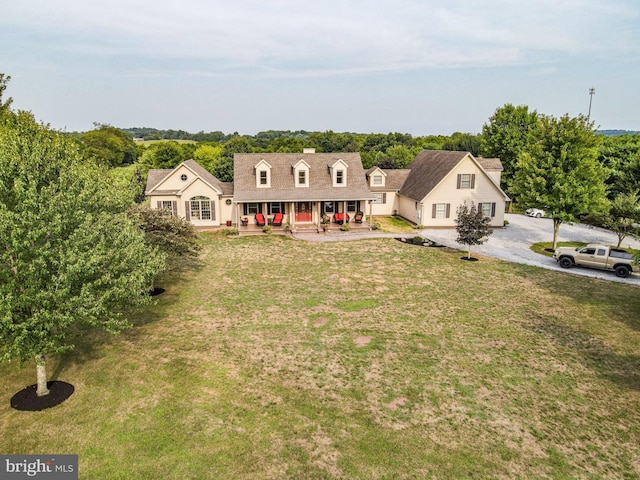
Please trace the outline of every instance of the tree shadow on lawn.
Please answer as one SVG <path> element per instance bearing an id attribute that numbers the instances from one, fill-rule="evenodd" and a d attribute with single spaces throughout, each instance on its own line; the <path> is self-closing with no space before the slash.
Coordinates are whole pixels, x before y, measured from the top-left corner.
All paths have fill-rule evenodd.
<path id="1" fill-rule="evenodd" d="M 564 347 L 571 349 L 577 353 L 582 364 L 588 369 L 596 372 L 602 377 L 616 384 L 629 389 L 640 391 L 640 355 L 621 355 L 615 352 L 597 337 L 575 329 L 567 325 L 561 324 L 545 318 L 539 318 L 537 322 L 533 322 L 527 327 L 535 332 L 542 334 Z"/>
<path id="2" fill-rule="evenodd" d="M 74 345 L 74 349 L 58 356 L 51 363 L 56 367 L 49 376 L 49 381 L 58 381 L 63 373 L 69 368 L 100 359 L 105 355 L 104 350 L 100 348 L 118 338 L 123 338 L 132 343 L 144 341 L 142 327 L 155 322 L 160 319 L 165 318 L 168 310 L 178 299 L 178 292 L 184 282 L 192 272 L 202 268 L 203 263 L 196 260 L 160 276 L 153 285 L 155 290 L 163 290 L 154 296 L 154 304 L 136 309 L 126 315 L 129 322 L 130 327 L 115 335 L 97 327 L 82 325 L 77 326 L 70 334 L 71 341 Z"/>
<path id="3" fill-rule="evenodd" d="M 566 303 L 571 306 L 583 306 L 586 311 L 595 312 L 594 317 L 611 323 L 611 328 L 621 328 L 620 323 L 635 331 L 640 331 L 640 290 L 636 286 L 587 277 L 577 276 L 561 272 L 554 272 L 523 265 L 513 266 L 513 272 L 556 297 L 560 307 Z M 548 337 L 556 343 L 574 350 L 582 361 L 583 365 L 597 372 L 603 377 L 619 385 L 636 390 L 640 390 L 640 354 L 626 355 L 618 354 L 597 336 L 558 321 L 553 316 L 549 317 L 532 312 L 533 319 L 527 327 Z M 523 295 L 536 294 L 522 290 Z M 567 308 L 565 315 L 569 315 L 572 308 Z M 580 322 L 581 318 L 573 319 Z"/>

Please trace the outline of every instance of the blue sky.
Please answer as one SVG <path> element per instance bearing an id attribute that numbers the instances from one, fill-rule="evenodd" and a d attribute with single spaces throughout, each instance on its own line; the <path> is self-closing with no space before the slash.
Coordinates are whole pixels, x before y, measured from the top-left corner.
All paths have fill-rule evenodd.
<path id="1" fill-rule="evenodd" d="M 123 127 L 147 127 L 248 134 L 270 129 L 375 133 L 400 132 L 416 135 L 450 134 L 456 131 L 477 133 L 496 109 L 507 103 L 526 106 L 551 116 L 588 114 L 590 87 L 596 88 L 590 117 L 603 129 L 640 130 L 640 3 L 636 0 L 388 0 L 295 1 L 285 0 L 184 0 L 180 1 L 2 0 L 0 20 L 0 72 L 13 76 L 6 94 L 14 98 L 14 108 L 29 110 L 39 119 L 57 129 L 87 131 L 97 122 Z"/>

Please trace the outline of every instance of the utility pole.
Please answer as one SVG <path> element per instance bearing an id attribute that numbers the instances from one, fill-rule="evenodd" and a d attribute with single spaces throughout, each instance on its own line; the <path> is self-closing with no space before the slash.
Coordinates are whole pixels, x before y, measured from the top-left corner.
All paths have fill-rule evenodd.
<path id="1" fill-rule="evenodd" d="M 589 89 L 589 93 L 590 97 L 588 115 L 587 119 L 588 123 L 590 121 L 590 117 L 592 102 L 593 95 L 595 94 L 595 87 L 594 89 L 593 87 Z"/>

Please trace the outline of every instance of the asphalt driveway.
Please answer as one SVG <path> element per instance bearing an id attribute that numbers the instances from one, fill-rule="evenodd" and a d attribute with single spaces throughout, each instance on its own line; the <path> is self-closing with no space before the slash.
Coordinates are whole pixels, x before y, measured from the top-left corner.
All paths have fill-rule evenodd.
<path id="1" fill-rule="evenodd" d="M 553 223 L 551 219 L 543 218 L 533 218 L 517 214 L 506 214 L 505 218 L 510 224 L 504 228 L 497 228 L 484 245 L 472 247 L 472 256 L 478 254 L 502 259 L 508 261 L 532 265 L 573 274 L 632 284 L 640 286 L 640 274 L 636 273 L 625 279 L 617 278 L 613 272 L 577 267 L 569 269 L 562 269 L 555 260 L 533 252 L 530 248 L 532 244 L 546 241 L 550 242 L 553 238 Z M 613 245 L 617 244 L 617 236 L 610 231 L 581 224 L 561 224 L 558 241 L 575 241 Z M 465 246 L 459 244 L 455 241 L 457 234 L 456 229 L 426 229 L 419 232 L 422 236 L 450 247 L 466 250 Z M 640 241 L 627 236 L 622 243 L 622 248 L 631 247 L 640 249 Z"/>

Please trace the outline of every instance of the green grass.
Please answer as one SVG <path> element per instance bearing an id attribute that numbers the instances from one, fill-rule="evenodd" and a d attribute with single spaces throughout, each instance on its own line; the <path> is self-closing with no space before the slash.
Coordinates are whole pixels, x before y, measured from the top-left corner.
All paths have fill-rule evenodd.
<path id="1" fill-rule="evenodd" d="M 206 234 L 200 265 L 171 274 L 157 283 L 167 290 L 153 307 L 132 319 L 134 327 L 117 337 L 91 330 L 77 342 L 76 350 L 49 363 L 53 377 L 74 384 L 76 391 L 63 405 L 38 413 L 17 412 L 9 407 L 9 397 L 35 380 L 34 366 L 1 365 L 0 450 L 4 453 L 78 453 L 81 479 L 418 478 L 639 478 L 640 429 L 640 298 L 638 287 L 576 276 L 485 258 L 473 263 L 459 261 L 459 253 L 445 249 L 416 248 L 388 238 L 339 243 L 307 243 L 278 236 L 228 238 Z"/>
<path id="2" fill-rule="evenodd" d="M 552 250 L 553 242 L 540 242 L 532 245 L 531 248 L 534 252 L 550 257 L 552 257 L 554 252 Z M 556 247 L 581 247 L 587 244 L 583 242 L 570 241 L 572 242 L 558 242 Z M 625 248 L 623 249 L 633 255 L 637 255 L 640 251 L 632 248 Z M 614 244 L 609 246 L 613 248 L 617 248 Z"/>
<path id="3" fill-rule="evenodd" d="M 540 242 L 532 245 L 531 248 L 534 252 L 550 257 L 553 257 L 554 252 L 552 250 L 553 242 Z M 587 244 L 583 242 L 577 242 L 574 241 L 570 242 L 558 242 L 556 247 L 579 247 Z"/>
<path id="4" fill-rule="evenodd" d="M 387 233 L 410 233 L 414 231 L 413 225 L 401 218 L 393 216 L 374 216 L 374 222 L 379 222 L 381 226 L 380 231 Z"/>

